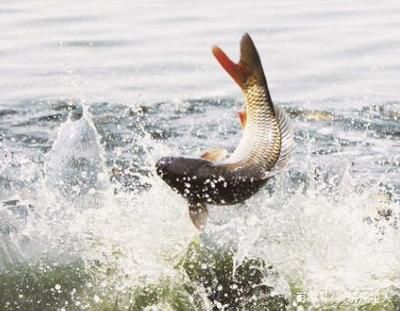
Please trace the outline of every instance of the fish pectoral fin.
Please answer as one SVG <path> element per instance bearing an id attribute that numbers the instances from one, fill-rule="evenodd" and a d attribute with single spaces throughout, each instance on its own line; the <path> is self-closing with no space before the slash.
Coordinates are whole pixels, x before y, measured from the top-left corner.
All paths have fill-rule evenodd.
<path id="1" fill-rule="evenodd" d="M 204 229 L 207 223 L 208 217 L 208 209 L 207 207 L 204 203 L 192 202 L 190 203 L 189 204 L 189 214 L 192 221 L 195 227 L 200 231 Z"/>
<path id="2" fill-rule="evenodd" d="M 246 126 L 247 120 L 247 112 L 245 111 L 239 111 L 238 113 L 242 129 L 243 128 L 247 127 Z"/>
<path id="3" fill-rule="evenodd" d="M 228 154 L 228 152 L 224 149 L 210 149 L 203 153 L 201 156 L 202 159 L 207 160 L 211 162 L 219 161 L 224 159 L 227 158 Z"/>

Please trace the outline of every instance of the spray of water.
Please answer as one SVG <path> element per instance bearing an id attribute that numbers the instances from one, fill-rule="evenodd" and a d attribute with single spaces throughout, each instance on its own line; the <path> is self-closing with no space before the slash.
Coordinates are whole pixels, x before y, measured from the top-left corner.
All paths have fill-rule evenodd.
<path id="1" fill-rule="evenodd" d="M 101 288 L 112 288 L 122 291 L 165 278 L 178 279 L 183 275 L 175 266 L 183 256 L 190 241 L 196 240 L 216 250 L 230 247 L 235 250 L 234 260 L 237 267 L 247 258 L 257 258 L 274 267 L 277 274 L 265 281 L 278 294 L 291 298 L 300 293 L 308 295 L 308 301 L 315 305 L 344 301 L 367 294 L 394 293 L 399 283 L 400 260 L 399 256 L 400 236 L 395 217 L 386 217 L 382 211 L 396 211 L 398 207 L 378 186 L 352 176 L 351 161 L 345 160 L 317 165 L 310 156 L 301 165 L 293 163 L 289 171 L 269 183 L 268 187 L 244 204 L 231 207 L 210 207 L 210 223 L 205 232 L 199 235 L 188 218 L 186 202 L 167 187 L 154 175 L 152 164 L 161 156 L 175 151 L 145 133 L 134 143 L 143 147 L 141 152 L 150 173 L 139 176 L 140 182 L 150 185 L 146 191 L 114 193 L 114 185 L 109 182 L 111 171 L 105 164 L 103 147 L 90 115 L 85 109 L 73 112 L 59 128 L 57 137 L 46 157 L 43 177 L 37 177 L 34 189 L 16 201 L 3 204 L 1 231 L 1 264 L 3 268 L 11 263 L 48 260 L 65 263 L 83 260 L 88 270 L 96 274 Z M 100 289 L 95 300 L 106 293 Z M 28 169 L 25 174 L 32 176 Z"/>

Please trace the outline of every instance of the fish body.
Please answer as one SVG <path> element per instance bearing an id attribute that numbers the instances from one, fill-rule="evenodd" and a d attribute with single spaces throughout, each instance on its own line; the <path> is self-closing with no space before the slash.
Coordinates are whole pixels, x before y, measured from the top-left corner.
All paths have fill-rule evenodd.
<path id="1" fill-rule="evenodd" d="M 239 63 L 232 62 L 219 47 L 214 47 L 212 52 L 222 66 L 242 89 L 245 99 L 245 110 L 239 113 L 240 120 L 244 131 L 240 143 L 230 157 L 225 150 L 218 149 L 205 152 L 200 159 L 179 157 L 163 157 L 156 164 L 156 171 L 169 186 L 182 195 L 188 200 L 190 216 L 195 226 L 199 229 L 203 229 L 208 219 L 207 203 L 220 205 L 233 204 L 245 201 L 257 192 L 267 181 L 273 175 L 287 164 L 290 156 L 292 145 L 292 135 L 287 116 L 282 109 L 273 105 L 259 56 L 254 44 L 249 35 L 245 34 L 241 40 L 240 57 Z"/>
<path id="2" fill-rule="evenodd" d="M 157 170 L 165 182 L 191 202 L 202 202 L 220 205 L 228 205 L 242 202 L 250 197 L 258 191 L 260 187 L 266 183 L 267 179 L 257 179 L 253 177 L 251 173 L 241 172 L 237 172 L 231 169 L 226 165 L 215 163 L 202 159 L 178 157 L 166 157 L 157 162 Z"/>

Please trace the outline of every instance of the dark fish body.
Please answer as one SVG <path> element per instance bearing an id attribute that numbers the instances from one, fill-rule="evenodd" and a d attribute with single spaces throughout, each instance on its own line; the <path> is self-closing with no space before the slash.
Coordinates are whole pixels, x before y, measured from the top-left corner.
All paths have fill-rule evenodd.
<path id="1" fill-rule="evenodd" d="M 216 165 L 209 161 L 201 159 L 195 159 L 179 157 L 166 157 L 158 161 L 156 165 L 158 174 L 162 176 L 163 180 L 177 192 L 181 194 L 191 202 L 208 203 L 222 205 L 228 205 L 243 202 L 253 195 L 266 183 L 267 179 L 256 179 L 250 175 L 241 175 L 224 166 Z"/>
<path id="2" fill-rule="evenodd" d="M 164 157 L 156 163 L 156 171 L 168 185 L 187 199 L 189 203 L 190 216 L 195 226 L 199 229 L 204 228 L 208 217 L 207 204 L 228 205 L 245 201 L 257 192 L 267 181 L 273 175 L 287 164 L 290 156 L 292 144 L 292 137 L 288 118 L 282 109 L 273 105 L 259 56 L 254 44 L 249 35 L 245 34 L 241 41 L 240 59 L 239 63 L 232 62 L 219 47 L 213 47 L 213 54 L 222 66 L 242 89 L 245 99 L 245 111 L 239 113 L 242 126 L 244 130 L 241 141 L 232 154 L 228 156 L 225 150 L 218 149 L 207 151 L 198 159 L 179 157 Z"/>

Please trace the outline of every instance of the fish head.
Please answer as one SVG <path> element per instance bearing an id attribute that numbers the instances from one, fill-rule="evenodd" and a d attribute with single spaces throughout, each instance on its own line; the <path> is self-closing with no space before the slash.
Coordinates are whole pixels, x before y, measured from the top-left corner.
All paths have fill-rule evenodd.
<path id="1" fill-rule="evenodd" d="M 179 193 L 186 197 L 196 195 L 196 189 L 199 189 L 204 182 L 204 180 L 215 173 L 215 168 L 210 161 L 196 158 L 172 157 L 162 157 L 156 164 L 156 172 L 169 186 Z"/>

